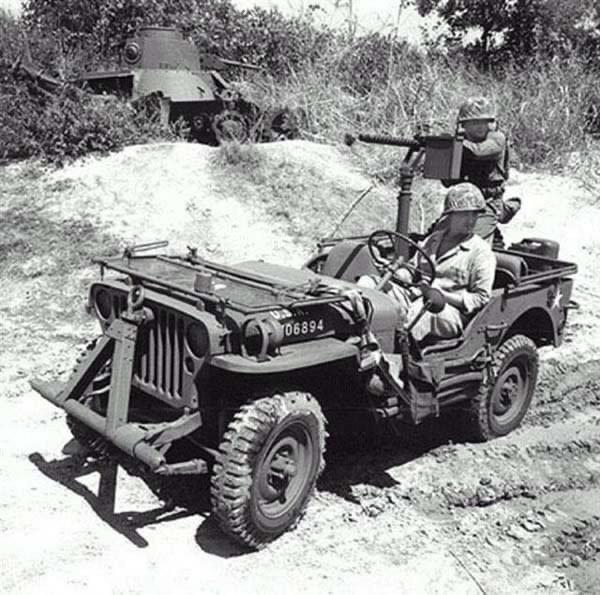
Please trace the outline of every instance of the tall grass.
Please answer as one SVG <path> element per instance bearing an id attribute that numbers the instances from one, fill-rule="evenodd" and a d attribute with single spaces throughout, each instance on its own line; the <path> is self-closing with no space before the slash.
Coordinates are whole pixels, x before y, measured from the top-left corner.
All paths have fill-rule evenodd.
<path id="1" fill-rule="evenodd" d="M 398 63 L 391 65 L 389 78 L 366 93 L 356 94 L 349 91 L 342 77 L 336 75 L 339 69 L 335 59 L 324 59 L 322 63 L 293 75 L 282 84 L 266 78 L 257 82 L 263 94 L 263 102 L 299 105 L 307 112 L 308 131 L 316 140 L 339 141 L 345 132 L 361 130 L 404 136 L 414 134 L 420 124 L 427 124 L 433 132 L 453 132 L 458 106 L 469 95 L 485 95 L 492 98 L 498 107 L 498 126 L 508 134 L 520 164 L 526 166 L 555 167 L 564 165 L 566 156 L 574 151 L 582 151 L 589 147 L 589 138 L 585 133 L 588 124 L 586 116 L 598 93 L 600 76 L 589 69 L 585 62 L 575 56 L 563 61 L 541 60 L 532 61 L 526 69 L 508 65 L 502 72 L 485 73 L 464 62 L 424 55 L 418 65 Z"/>
<path id="2" fill-rule="evenodd" d="M 361 130 L 405 136 L 412 135 L 420 124 L 427 124 L 431 131 L 453 132 L 457 108 L 466 96 L 486 94 L 497 103 L 499 126 L 508 133 L 520 162 L 526 166 L 555 167 L 565 165 L 564 155 L 587 149 L 586 118 L 591 106 L 600 104 L 600 75 L 574 53 L 560 60 L 535 59 L 525 66 L 507 65 L 501 71 L 483 72 L 459 56 L 452 58 L 419 52 L 375 34 L 354 38 L 330 34 L 322 38 L 317 36 L 319 51 L 304 62 L 290 55 L 286 78 L 254 72 L 238 83 L 245 95 L 264 109 L 282 105 L 302 108 L 307 117 L 303 125 L 306 138 L 333 143 L 341 139 L 344 132 Z M 128 143 L 165 137 L 151 123 L 135 121 L 130 111 L 114 102 L 73 101 L 66 105 L 65 100 L 27 100 L 25 85 L 11 76 L 8 66 L 14 59 L 22 40 L 22 24 L 0 13 L 0 153 L 7 155 L 47 154 L 51 159 L 60 160 L 96 150 L 110 150 Z M 378 149 L 367 160 L 367 169 L 384 177 L 398 156 L 398 150 Z M 51 31 L 46 38 L 36 30 L 38 50 L 53 44 Z M 236 36 L 246 40 L 250 32 L 236 30 Z M 311 23 L 304 23 L 307 34 L 313 32 Z M 278 19 L 283 32 L 289 24 Z M 52 113 L 44 113 L 51 105 Z"/>

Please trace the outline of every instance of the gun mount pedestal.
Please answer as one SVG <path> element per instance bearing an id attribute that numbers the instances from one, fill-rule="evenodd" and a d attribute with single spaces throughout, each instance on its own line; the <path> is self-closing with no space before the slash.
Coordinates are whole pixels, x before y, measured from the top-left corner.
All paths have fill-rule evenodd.
<path id="1" fill-rule="evenodd" d="M 414 164 L 404 162 L 400 170 L 400 189 L 397 198 L 397 209 L 396 232 L 403 235 L 407 235 L 408 233 L 410 210 L 412 198 L 412 185 L 414 177 Z M 408 244 L 396 241 L 395 246 L 395 251 L 397 255 L 402 255 L 405 259 L 409 259 L 409 248 Z M 422 157 L 422 151 L 419 151 L 414 161 L 416 161 Z"/>
<path id="2" fill-rule="evenodd" d="M 400 188 L 397 198 L 398 205 L 397 209 L 396 232 L 404 235 L 408 234 L 410 211 L 410 205 L 412 197 L 412 184 L 415 172 L 424 158 L 424 177 L 432 179 L 459 179 L 462 160 L 462 147 L 463 135 L 459 132 L 453 136 L 448 134 L 436 136 L 417 135 L 412 139 L 384 135 L 366 134 L 362 133 L 355 137 L 351 134 L 345 134 L 344 141 L 349 147 L 357 140 L 367 143 L 401 147 L 408 149 L 402 161 L 400 169 Z M 396 254 L 408 258 L 408 245 L 396 242 L 395 248 Z"/>

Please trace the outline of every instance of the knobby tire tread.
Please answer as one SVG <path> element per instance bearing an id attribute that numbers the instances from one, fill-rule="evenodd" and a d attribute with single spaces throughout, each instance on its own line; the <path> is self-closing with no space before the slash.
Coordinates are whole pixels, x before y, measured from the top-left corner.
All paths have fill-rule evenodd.
<path id="1" fill-rule="evenodd" d="M 278 392 L 266 397 L 260 398 L 243 406 L 235 413 L 222 438 L 211 479 L 211 507 L 222 530 L 237 541 L 253 549 L 260 549 L 278 536 L 264 533 L 257 528 L 252 521 L 250 513 L 254 464 L 263 446 L 279 422 L 289 414 L 300 415 L 315 415 L 319 428 L 318 444 L 320 457 L 318 468 L 294 521 L 286 530 L 293 529 L 300 519 L 314 489 L 317 479 L 324 467 L 325 437 L 325 418 L 317 401 L 308 393 L 294 392 Z"/>
<path id="2" fill-rule="evenodd" d="M 514 353 L 522 350 L 529 355 L 533 371 L 531 375 L 533 384 L 530 392 L 534 393 L 539 367 L 539 357 L 535 343 L 528 337 L 521 335 L 514 335 L 508 339 L 499 347 L 494 356 L 489 379 L 481 383 L 476 397 L 471 401 L 465 421 L 465 437 L 469 440 L 475 442 L 485 442 L 498 437 L 489 423 L 489 401 L 495 382 L 504 364 Z M 528 397 L 526 407 L 528 407 L 532 397 Z M 520 424 L 521 418 L 515 427 Z"/>

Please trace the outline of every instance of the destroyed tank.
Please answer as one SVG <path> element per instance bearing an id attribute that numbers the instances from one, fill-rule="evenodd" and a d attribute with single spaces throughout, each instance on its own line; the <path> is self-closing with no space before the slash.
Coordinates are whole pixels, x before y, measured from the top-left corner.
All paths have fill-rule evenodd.
<path id="1" fill-rule="evenodd" d="M 248 140 L 265 141 L 296 138 L 299 133 L 300 111 L 287 108 L 264 110 L 246 99 L 222 76 L 222 72 L 230 67 L 260 71 L 260 67 L 201 52 L 174 27 L 153 27 L 142 27 L 136 36 L 127 40 L 121 53 L 121 68 L 115 71 L 91 72 L 68 82 L 85 88 L 94 94 L 113 94 L 130 99 L 139 108 L 156 114 L 164 125 L 182 119 L 190 126 L 192 138 L 202 143 L 217 144 L 225 140 L 236 140 L 243 142 Z M 32 63 L 28 54 L 19 63 L 20 68 L 47 89 L 53 89 L 65 83 L 46 74 Z"/>

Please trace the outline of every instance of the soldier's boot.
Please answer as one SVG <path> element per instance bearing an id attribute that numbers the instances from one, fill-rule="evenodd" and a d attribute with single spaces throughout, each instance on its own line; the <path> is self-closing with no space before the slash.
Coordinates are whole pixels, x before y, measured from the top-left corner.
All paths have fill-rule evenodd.
<path id="1" fill-rule="evenodd" d="M 398 391 L 403 390 L 404 384 L 401 378 L 402 367 L 402 358 L 401 354 L 391 353 L 382 356 L 377 368 L 367 385 L 367 389 L 370 394 L 378 397 L 385 398 L 396 395 Z"/>

